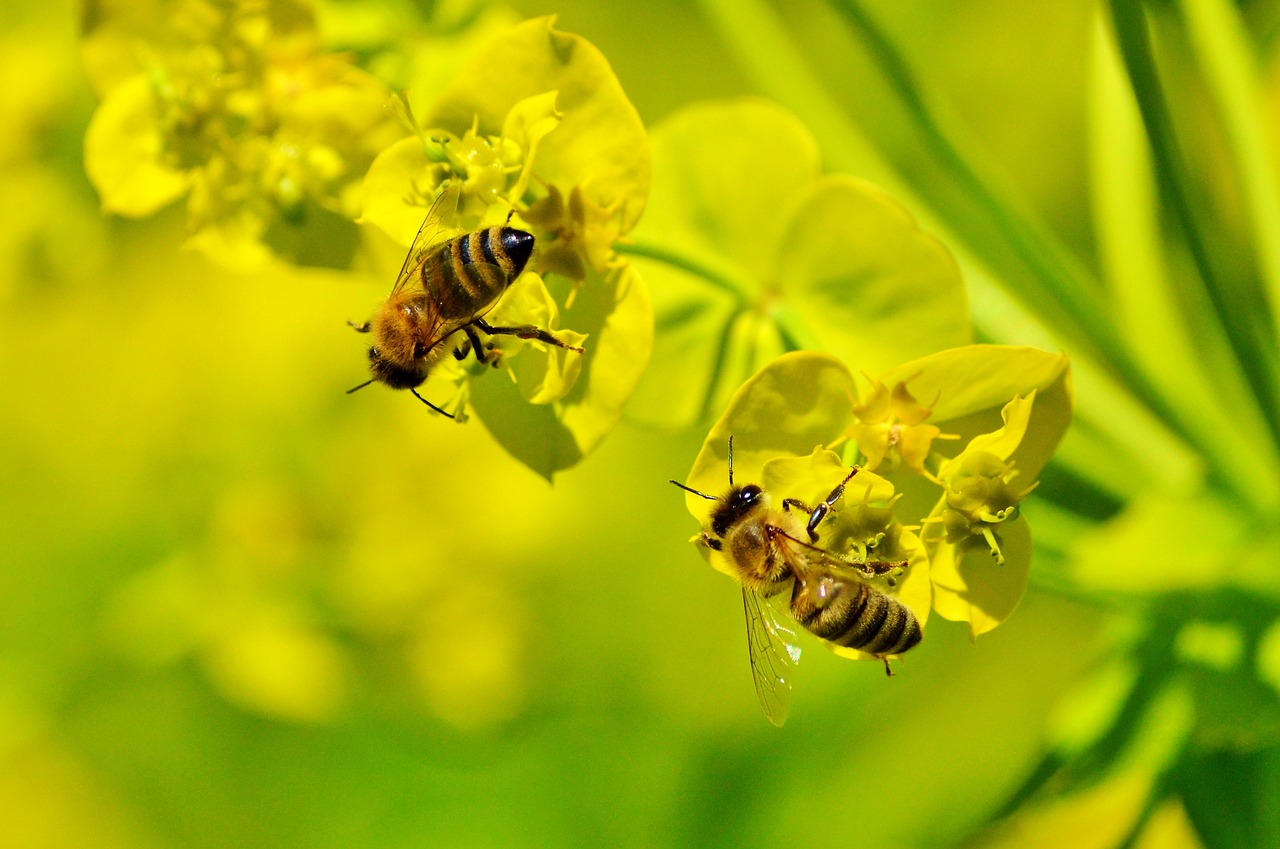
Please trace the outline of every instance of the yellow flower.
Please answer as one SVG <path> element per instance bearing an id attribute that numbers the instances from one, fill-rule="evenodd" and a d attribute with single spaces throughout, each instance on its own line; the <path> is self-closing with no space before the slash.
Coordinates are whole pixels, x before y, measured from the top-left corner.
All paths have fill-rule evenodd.
<path id="1" fill-rule="evenodd" d="M 653 331 L 647 288 L 631 265 L 616 258 L 613 244 L 633 227 L 645 205 L 649 186 L 649 147 L 644 128 L 604 57 L 583 38 L 556 30 L 550 17 L 525 22 L 496 40 L 465 67 L 418 121 L 401 101 L 413 135 L 387 147 L 373 163 L 364 182 L 365 200 L 362 220 L 380 228 L 400 244 L 409 246 L 443 183 L 460 186 L 462 199 L 453 228 L 463 231 L 508 220 L 536 236 L 528 271 L 510 287 L 494 308 L 494 321 L 554 328 L 561 339 L 585 340 L 582 355 L 504 336 L 493 338 L 509 380 L 477 379 L 486 369 L 441 367 L 423 390 L 468 406 L 508 451 L 547 478 L 585 457 L 615 425 L 649 358 Z"/>
<path id="2" fill-rule="evenodd" d="M 403 133 L 385 106 L 389 94 L 380 82 L 352 65 L 347 58 L 321 51 L 309 24 L 281 21 L 279 7 L 197 2 L 185 10 L 184 26 L 162 38 L 131 18 L 92 24 L 113 37 L 141 36 L 140 63 L 127 75 L 119 61 L 101 70 L 104 99 L 91 122 L 85 142 L 85 167 L 100 195 L 104 210 L 131 217 L 145 216 L 186 195 L 191 244 L 226 265 L 253 266 L 278 255 L 302 264 L 345 265 L 355 247 L 356 230 L 349 220 L 358 213 L 360 180 L 377 153 Z M 309 247 L 305 235 L 323 229 L 326 235 L 321 252 Z M 108 35 L 101 35 L 85 47 L 101 49 Z"/>
<path id="3" fill-rule="evenodd" d="M 924 466 L 935 439 L 959 439 L 957 435 L 944 435 L 938 426 L 924 423 L 932 413 L 932 408 L 921 405 L 908 390 L 907 384 L 912 378 L 896 382 L 890 392 L 883 382 L 863 375 L 872 385 L 872 393 L 864 403 L 853 403 L 853 411 L 858 420 L 846 429 L 846 434 L 857 443 L 867 469 L 875 470 L 888 458 L 891 469 L 902 465 L 919 475 L 934 478 Z"/>

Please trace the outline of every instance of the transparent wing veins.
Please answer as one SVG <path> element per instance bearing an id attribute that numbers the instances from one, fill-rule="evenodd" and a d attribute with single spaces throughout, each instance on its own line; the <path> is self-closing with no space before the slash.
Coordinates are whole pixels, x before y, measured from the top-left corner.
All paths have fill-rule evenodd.
<path id="1" fill-rule="evenodd" d="M 404 288 L 411 276 L 411 272 L 418 267 L 425 256 L 453 232 L 452 223 L 455 219 L 461 194 L 461 187 L 457 183 L 446 186 L 436 198 L 429 209 L 409 249 L 392 291 L 393 294 Z"/>
<path id="2" fill-rule="evenodd" d="M 789 713 L 791 686 L 791 673 L 800 658 L 801 650 L 796 644 L 794 630 L 781 624 L 772 605 L 744 586 L 742 592 L 747 631 L 750 664 L 757 696 L 767 718 L 775 725 L 781 727 L 785 722 Z"/>

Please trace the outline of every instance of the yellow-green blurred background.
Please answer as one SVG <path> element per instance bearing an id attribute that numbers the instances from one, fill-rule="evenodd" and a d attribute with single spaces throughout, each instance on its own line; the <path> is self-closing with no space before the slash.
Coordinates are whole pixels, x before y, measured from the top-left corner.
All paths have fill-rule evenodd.
<path id="1" fill-rule="evenodd" d="M 142 222 L 103 218 L 82 169 L 81 142 L 95 103 L 81 72 L 72 4 L 9 1 L 0 14 L 0 607 L 0 845 L 19 847 L 785 846 L 812 842 L 853 847 L 951 846 L 992 813 L 1033 762 L 1054 705 L 1092 659 L 1100 615 L 1033 589 L 1012 621 L 974 645 L 963 627 L 939 621 L 888 681 L 877 664 L 850 663 L 808 644 L 789 724 L 781 731 L 764 721 L 750 683 L 738 590 L 704 564 L 687 541 L 697 529 L 667 478 L 683 478 L 705 434 L 620 427 L 593 456 L 549 485 L 498 449 L 477 421 L 457 427 L 376 386 L 348 398 L 343 391 L 365 378 L 361 342 L 343 322 L 366 317 L 393 275 L 302 271 L 236 276 L 183 249 L 181 209 Z M 869 5 L 1027 204 L 1088 256 L 1081 111 L 1092 8 L 1079 2 L 884 0 Z M 694 100 L 757 91 L 692 4 L 570 1 L 516 4 L 522 15 L 550 13 L 603 50 L 647 124 Z M 909 170 L 915 151 L 892 145 L 892 116 L 860 82 L 855 59 L 815 56 L 886 139 L 896 161 Z M 822 27 L 820 8 L 788 7 L 792 27 Z"/>

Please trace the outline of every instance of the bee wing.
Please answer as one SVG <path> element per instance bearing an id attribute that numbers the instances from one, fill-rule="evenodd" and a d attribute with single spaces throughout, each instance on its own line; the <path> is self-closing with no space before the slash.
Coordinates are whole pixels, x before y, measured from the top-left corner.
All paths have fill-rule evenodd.
<path id="1" fill-rule="evenodd" d="M 773 606 L 754 592 L 743 587 L 742 592 L 747 632 L 750 664 L 757 696 L 767 718 L 775 725 L 781 727 L 788 717 L 791 691 L 791 671 L 800 660 L 801 650 L 795 643 L 795 631 L 781 624 Z"/>
<path id="2" fill-rule="evenodd" d="M 426 215 L 422 224 L 409 249 L 392 291 L 393 294 L 404 288 L 423 259 L 436 246 L 453 234 L 453 227 L 461 194 L 461 187 L 455 183 L 446 186 L 436 198 Z"/>
<path id="3" fill-rule="evenodd" d="M 783 555 L 796 578 L 802 582 L 825 576 L 838 580 L 867 582 L 873 579 L 887 575 L 906 566 L 906 561 L 867 560 L 861 562 L 847 558 L 809 542 L 798 539 L 778 528 L 775 533 L 779 540 L 778 549 Z"/>

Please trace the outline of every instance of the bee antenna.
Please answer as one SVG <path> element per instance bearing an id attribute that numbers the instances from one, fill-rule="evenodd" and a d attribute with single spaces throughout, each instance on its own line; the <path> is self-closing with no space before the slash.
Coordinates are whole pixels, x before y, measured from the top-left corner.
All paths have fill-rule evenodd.
<path id="1" fill-rule="evenodd" d="M 351 394 L 369 385 L 374 382 L 374 379 L 370 379 L 348 390 L 347 390 L 345 394 Z"/>
<path id="2" fill-rule="evenodd" d="M 733 487 L 733 437 L 731 434 L 728 439 L 728 465 L 729 483 L 730 487 Z"/>
<path id="3" fill-rule="evenodd" d="M 433 410 L 451 419 L 455 418 L 454 414 L 449 413 L 422 397 L 414 388 L 410 387 L 411 393 L 417 398 Z"/>
<path id="4" fill-rule="evenodd" d="M 684 490 L 709 500 L 719 500 L 717 497 L 705 494 L 697 490 L 684 485 L 674 480 L 670 480 L 669 482 Z"/>

